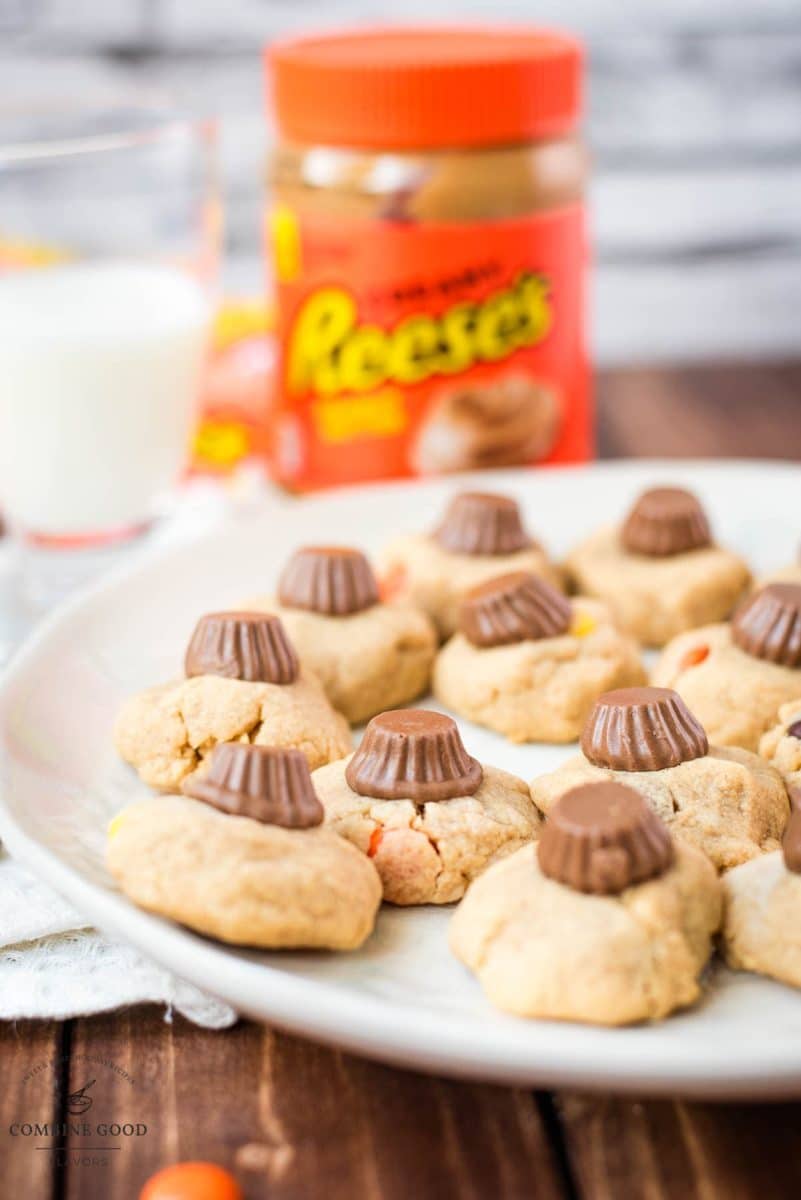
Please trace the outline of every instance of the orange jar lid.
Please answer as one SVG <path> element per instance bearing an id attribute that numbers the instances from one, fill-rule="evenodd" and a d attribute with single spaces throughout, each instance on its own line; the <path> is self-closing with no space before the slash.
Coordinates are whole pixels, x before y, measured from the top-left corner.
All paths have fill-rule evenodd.
<path id="1" fill-rule="evenodd" d="M 288 40 L 270 46 L 266 52 L 274 108 L 280 132 L 288 140 L 304 144 L 395 150 L 471 147 L 513 143 L 562 134 L 575 125 L 581 108 L 582 47 L 566 34 L 529 27 L 490 26 L 436 27 L 385 28 Z"/>

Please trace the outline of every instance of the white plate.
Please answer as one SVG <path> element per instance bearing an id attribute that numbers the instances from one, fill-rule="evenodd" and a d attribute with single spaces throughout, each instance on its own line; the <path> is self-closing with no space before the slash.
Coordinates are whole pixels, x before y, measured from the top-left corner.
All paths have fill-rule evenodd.
<path id="1" fill-rule="evenodd" d="M 470 975 L 447 952 L 448 909 L 383 910 L 376 932 L 363 950 L 354 955 L 268 954 L 230 950 L 138 910 L 116 892 L 101 863 L 108 817 L 144 789 L 116 759 L 109 740 L 114 714 L 126 693 L 176 674 L 188 635 L 198 615 L 270 586 L 284 557 L 300 542 L 349 540 L 373 551 L 395 531 L 430 527 L 459 480 L 344 491 L 301 501 L 277 500 L 266 510 L 193 544 L 146 561 L 56 613 L 19 654 L 0 688 L 0 721 L 5 753 L 0 829 L 8 847 L 101 927 L 128 940 L 184 977 L 224 998 L 242 1011 L 301 1034 L 399 1065 L 514 1084 L 690 1094 L 704 1097 L 801 1095 L 801 995 L 780 985 L 716 967 L 702 1004 L 659 1025 L 615 1030 L 519 1020 L 493 1011 Z M 500 472 L 472 482 L 514 493 L 523 504 L 529 525 L 557 555 L 596 523 L 617 518 L 640 488 L 659 481 L 684 483 L 702 494 L 720 540 L 742 550 L 760 571 L 791 561 L 798 547 L 801 467 L 772 464 L 629 463 L 536 472 Z M 507 746 L 500 738 L 463 723 L 465 743 L 475 755 L 529 779 L 563 760 L 572 748 Z"/>

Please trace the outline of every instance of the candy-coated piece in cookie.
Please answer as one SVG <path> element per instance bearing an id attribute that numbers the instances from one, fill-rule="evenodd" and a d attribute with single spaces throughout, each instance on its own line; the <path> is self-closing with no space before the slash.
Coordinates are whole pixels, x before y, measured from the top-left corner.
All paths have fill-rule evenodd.
<path id="1" fill-rule="evenodd" d="M 386 547 L 379 559 L 383 594 L 408 601 L 425 610 L 434 622 L 442 639 L 450 637 L 458 629 L 460 604 L 471 589 L 488 580 L 515 571 L 527 571 L 561 588 L 561 576 L 542 548 L 525 530 L 518 505 L 511 497 L 492 493 L 464 492 L 453 497 L 438 527 L 430 533 L 411 534 L 397 538 Z"/>
<path id="2" fill-rule="evenodd" d="M 718 745 L 732 745 L 756 751 L 762 735 L 776 722 L 780 706 L 801 697 L 801 585 L 769 584 L 751 596 L 736 612 L 731 623 L 700 628 L 676 638 L 666 647 L 653 672 L 653 683 L 677 689 L 703 724 L 711 740 Z"/>
<path id="3" fill-rule="evenodd" d="M 537 837 L 541 819 L 522 781 L 507 773 L 479 763 L 464 749 L 455 721 L 441 714 L 424 710 L 401 710 L 382 714 L 371 721 L 353 758 L 318 769 L 313 776 L 314 787 L 325 809 L 326 826 L 347 838 L 374 862 L 382 879 L 385 900 L 399 905 L 446 904 L 461 898 L 468 882 L 493 862 Z"/>
<path id="4" fill-rule="evenodd" d="M 605 690 L 646 682 L 637 644 L 614 626 L 605 605 L 583 598 L 568 599 L 547 582 L 528 572 L 516 572 L 492 579 L 469 591 L 460 608 L 460 629 L 440 651 L 434 667 L 433 690 L 438 699 L 458 714 L 507 736 L 512 741 L 568 742 L 577 739 L 595 699 Z"/>
<path id="5" fill-rule="evenodd" d="M 152 797 L 129 806 L 111 823 L 106 864 L 123 891 L 136 904 L 224 942 L 264 948 L 318 948 L 349 950 L 359 947 L 371 933 L 381 898 L 381 884 L 372 862 L 323 824 L 323 809 L 313 789 L 306 760 L 299 751 L 242 745 L 217 747 L 207 777 L 186 780 L 183 796 Z"/>
<path id="6" fill-rule="evenodd" d="M 582 754 L 531 783 L 531 794 L 536 805 L 547 816 L 564 794 L 582 784 L 611 780 L 630 785 L 642 794 L 673 834 L 703 850 L 720 871 L 777 848 L 789 816 L 789 802 L 780 774 L 757 755 L 738 749 L 709 746 L 705 730 L 677 693 L 661 688 L 635 688 L 611 692 L 599 698 L 585 726 L 581 740 Z"/>
<path id="7" fill-rule="evenodd" d="M 647 646 L 661 646 L 687 629 L 725 619 L 750 583 L 750 572 L 740 557 L 714 544 L 706 515 L 695 495 L 679 488 L 655 488 L 642 494 L 621 526 L 602 528 L 575 547 L 566 562 L 567 573 L 578 592 L 604 600 L 618 625 Z"/>
<path id="8" fill-rule="evenodd" d="M 712 936 L 721 922 L 721 890 L 716 874 L 708 859 L 694 847 L 671 839 L 670 832 L 637 790 L 612 781 L 584 785 L 564 795 L 548 815 L 537 846 L 525 847 L 488 870 L 470 886 L 450 925 L 449 940 L 452 953 L 475 972 L 489 1000 L 499 1008 L 524 1017 L 616 1025 L 663 1018 L 676 1009 L 692 1004 L 699 994 L 698 978 L 710 955 Z"/>
<path id="9" fill-rule="evenodd" d="M 759 973 L 801 989 L 801 812 L 795 811 L 788 824 L 781 849 L 739 867 L 724 876 L 725 914 L 722 935 L 723 953 L 731 968 Z"/>
<path id="10" fill-rule="evenodd" d="M 359 551 L 348 547 L 312 546 L 299 549 L 286 564 L 279 581 L 277 599 L 259 597 L 251 602 L 255 608 L 265 608 L 279 614 L 297 650 L 302 664 L 319 678 L 331 704 L 354 725 L 368 719 L 378 712 L 413 700 L 428 689 L 437 640 L 433 626 L 424 612 L 405 603 L 381 603 L 377 581 L 367 558 Z"/>
<path id="11" fill-rule="evenodd" d="M 347 754 L 352 749 L 347 721 L 332 708 L 315 676 L 301 665 L 281 621 L 274 615 L 261 612 L 211 613 L 199 621 L 191 638 L 184 661 L 187 679 L 151 688 L 127 700 L 115 723 L 114 740 L 119 755 L 136 769 L 144 783 L 161 790 L 175 789 L 202 764 L 213 748 L 220 743 L 244 741 L 301 749 L 313 768 Z"/>

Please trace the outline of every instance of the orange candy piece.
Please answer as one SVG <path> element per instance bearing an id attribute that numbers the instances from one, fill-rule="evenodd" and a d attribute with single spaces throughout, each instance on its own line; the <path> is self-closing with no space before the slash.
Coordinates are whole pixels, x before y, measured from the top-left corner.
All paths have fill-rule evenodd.
<path id="1" fill-rule="evenodd" d="M 379 592 L 382 601 L 389 602 L 405 591 L 408 578 L 408 573 L 405 566 L 401 564 L 394 564 L 379 581 Z"/>
<path id="2" fill-rule="evenodd" d="M 710 651 L 708 646 L 702 645 L 690 649 L 683 657 L 679 665 L 679 669 L 683 671 L 692 667 L 699 665 L 706 660 L 709 655 Z"/>
<path id="3" fill-rule="evenodd" d="M 383 830 L 378 827 L 372 831 L 369 842 L 368 849 L 368 857 L 373 858 L 376 854 L 383 838 Z"/>
<path id="4" fill-rule="evenodd" d="M 226 1170 L 215 1164 L 207 1162 L 184 1162 L 169 1166 L 159 1171 L 148 1180 L 140 1194 L 139 1200 L 243 1200 L 243 1193 L 235 1178 Z"/>

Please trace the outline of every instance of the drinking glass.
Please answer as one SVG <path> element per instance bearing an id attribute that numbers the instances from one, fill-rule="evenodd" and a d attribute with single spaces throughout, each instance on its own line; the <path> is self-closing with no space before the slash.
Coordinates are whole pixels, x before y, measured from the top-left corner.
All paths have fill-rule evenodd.
<path id="1" fill-rule="evenodd" d="M 187 465 L 213 308 L 220 226 L 212 124 L 150 106 L 74 107 L 68 110 L 0 114 L 0 508 L 17 548 L 22 574 L 34 599 L 45 604 L 109 560 L 109 553 L 149 528 Z"/>

